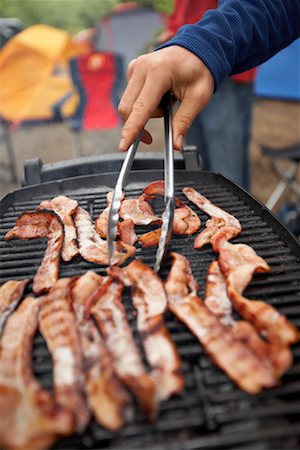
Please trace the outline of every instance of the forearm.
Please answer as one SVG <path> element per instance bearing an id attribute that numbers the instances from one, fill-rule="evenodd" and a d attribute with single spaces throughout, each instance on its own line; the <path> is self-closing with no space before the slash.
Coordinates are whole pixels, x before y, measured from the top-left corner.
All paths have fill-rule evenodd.
<path id="1" fill-rule="evenodd" d="M 172 45 L 178 45 L 192 52 L 202 60 L 213 74 L 216 89 L 221 81 L 229 75 L 239 73 L 262 63 L 290 43 L 300 35 L 300 0 L 220 0 L 218 9 L 207 12 L 201 21 L 194 25 L 187 25 L 181 28 L 175 37 L 159 48 L 163 48 Z"/>

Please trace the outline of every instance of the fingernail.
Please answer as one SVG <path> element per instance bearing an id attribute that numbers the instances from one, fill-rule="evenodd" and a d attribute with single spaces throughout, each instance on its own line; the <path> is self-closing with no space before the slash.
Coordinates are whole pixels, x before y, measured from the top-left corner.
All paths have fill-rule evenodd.
<path id="1" fill-rule="evenodd" d="M 127 149 L 126 142 L 127 141 L 123 138 L 122 137 L 119 145 L 119 150 L 124 151 L 128 150 Z"/>
<path id="2" fill-rule="evenodd" d="M 180 150 L 182 150 L 183 146 L 183 135 L 179 135 L 177 138 L 176 143 L 177 148 Z"/>

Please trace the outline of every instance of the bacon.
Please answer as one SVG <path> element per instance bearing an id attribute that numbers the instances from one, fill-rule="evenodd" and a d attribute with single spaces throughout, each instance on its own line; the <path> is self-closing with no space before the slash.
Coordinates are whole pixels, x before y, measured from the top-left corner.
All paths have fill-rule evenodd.
<path id="1" fill-rule="evenodd" d="M 75 216 L 75 223 L 77 230 L 80 254 L 85 260 L 102 265 L 108 265 L 109 262 L 107 241 L 102 240 L 96 231 L 89 213 L 82 208 L 78 206 Z M 122 264 L 130 257 L 134 255 L 136 250 L 134 246 L 130 246 L 120 241 L 116 241 L 117 250 L 115 251 L 113 264 Z"/>
<path id="2" fill-rule="evenodd" d="M 83 370 L 83 359 L 80 347 L 80 343 L 75 321 L 75 317 L 71 307 L 70 294 L 71 296 L 71 279 L 65 278 L 59 280 L 51 290 L 42 303 L 39 319 L 40 330 L 46 341 L 49 350 L 52 356 L 54 375 L 55 399 L 56 403 L 65 411 L 71 415 L 73 419 L 73 431 L 83 431 L 86 427 L 90 419 L 90 413 L 85 395 L 85 376 Z"/>
<path id="3" fill-rule="evenodd" d="M 159 401 L 166 400 L 173 394 L 178 394 L 183 390 L 184 384 L 184 380 L 180 371 L 181 361 L 175 346 L 164 323 L 163 316 L 167 306 L 167 299 L 162 280 L 151 268 L 143 264 L 140 261 L 136 260 L 123 269 L 113 267 L 107 270 L 108 274 L 126 285 L 133 287 L 133 303 L 137 311 L 137 327 L 141 337 L 147 359 L 152 369 L 151 375 L 152 375 L 157 384 L 157 396 Z"/>
<path id="4" fill-rule="evenodd" d="M 189 235 L 193 234 L 198 231 L 201 225 L 200 219 L 194 211 L 177 198 L 175 198 L 175 206 L 173 228 L 173 233 L 180 235 Z M 164 195 L 165 191 L 165 186 L 164 181 L 160 180 L 152 183 L 145 188 L 143 192 L 144 198 L 148 200 L 152 199 L 158 195 Z"/>
<path id="5" fill-rule="evenodd" d="M 175 206 L 173 228 L 173 233 L 180 235 L 191 235 L 195 233 L 199 230 L 201 223 L 200 219 L 194 211 L 177 198 L 175 198 Z M 164 181 L 156 181 L 147 186 L 143 191 L 143 195 L 145 199 L 149 200 L 153 199 L 156 195 L 164 195 L 165 188 Z M 143 248 L 147 248 L 149 247 L 158 245 L 160 236 L 160 229 L 157 229 L 146 233 L 139 237 L 139 240 Z"/>
<path id="6" fill-rule="evenodd" d="M 107 348 L 113 358 L 115 371 L 120 379 L 128 388 L 133 394 L 148 418 L 153 419 L 156 414 L 156 407 L 157 407 L 155 395 L 156 389 L 155 381 L 147 374 L 139 352 L 137 348 L 127 319 L 125 310 L 121 302 L 123 286 L 119 283 L 108 278 L 93 296 L 90 302 L 95 305 L 91 307 L 91 313 L 96 321 Z"/>
<path id="7" fill-rule="evenodd" d="M 86 389 L 92 409 L 97 420 L 101 425 L 113 431 L 119 430 L 123 424 L 125 417 L 129 419 L 131 413 L 130 400 L 127 393 L 120 382 L 113 368 L 113 361 L 97 329 L 95 324 L 89 316 L 89 304 L 88 300 L 94 292 L 102 284 L 102 277 L 89 270 L 77 280 L 72 290 L 73 306 L 76 318 L 76 326 L 79 334 L 81 346 L 83 353 L 85 370 L 86 368 L 87 382 Z"/>
<path id="8" fill-rule="evenodd" d="M 298 341 L 300 337 L 298 329 L 291 323 L 272 306 L 261 301 L 247 299 L 241 295 L 251 280 L 254 272 L 266 272 L 270 270 L 268 264 L 260 257 L 256 253 L 252 248 L 244 244 L 232 244 L 228 242 L 225 237 L 220 236 L 215 244 L 220 252 L 219 257 L 219 264 L 222 271 L 226 278 L 227 291 L 234 307 L 240 315 L 253 324 L 258 331 L 271 342 L 287 346 Z"/>
<path id="9" fill-rule="evenodd" d="M 22 281 L 11 280 L 7 282 L 0 287 L 0 336 L 1 336 L 5 323 L 12 312 L 16 309 L 22 298 L 26 287 L 29 282 L 28 278 Z"/>
<path id="10" fill-rule="evenodd" d="M 214 240 L 221 234 L 226 236 L 228 240 L 233 238 L 240 234 L 241 230 L 242 230 L 240 222 L 233 216 L 215 205 L 193 188 L 191 187 L 182 188 L 184 195 L 201 210 L 213 218 L 206 222 L 206 227 L 196 238 L 194 244 L 194 248 L 200 249 L 203 246 L 208 243 L 213 244 Z"/>
<path id="11" fill-rule="evenodd" d="M 135 243 L 138 239 L 134 229 L 134 224 L 131 219 L 127 219 L 122 222 L 118 222 L 118 233 L 121 241 L 126 244 L 133 247 Z M 95 227 L 97 232 L 101 238 L 106 238 L 107 236 L 108 223 L 109 213 L 110 204 L 112 200 L 113 190 L 107 194 L 107 206 L 104 210 L 99 216 L 95 222 Z"/>
<path id="12" fill-rule="evenodd" d="M 36 210 L 50 210 L 55 212 L 59 216 L 62 221 L 64 225 L 64 241 L 62 251 L 62 259 L 65 261 L 69 261 L 73 258 L 78 255 L 79 251 L 76 242 L 76 231 L 74 223 L 72 216 L 75 212 L 78 206 L 78 202 L 65 196 L 59 196 L 54 198 L 50 201 L 42 201 Z"/>
<path id="13" fill-rule="evenodd" d="M 24 213 L 18 217 L 15 227 L 6 234 L 5 239 L 8 240 L 15 238 L 23 239 L 42 238 L 48 238 L 47 247 L 43 259 L 34 277 L 33 284 L 33 292 L 37 295 L 47 292 L 55 283 L 57 281 L 59 274 L 59 268 L 60 254 L 63 243 L 64 236 L 63 231 L 63 226 L 59 218 L 54 212 L 44 211 L 37 212 Z"/>
<path id="14" fill-rule="evenodd" d="M 130 246 L 134 246 L 135 243 L 138 239 L 134 229 L 134 224 L 132 220 L 130 219 L 126 219 L 125 221 L 118 223 L 118 228 L 120 239 L 122 242 Z"/>
<path id="15" fill-rule="evenodd" d="M 227 327 L 221 324 L 215 315 L 210 312 L 203 302 L 197 295 L 197 284 L 192 274 L 188 260 L 183 256 L 176 253 L 171 253 L 174 260 L 172 267 L 165 286 L 168 298 L 169 309 L 186 325 L 202 344 L 207 352 L 219 367 L 224 370 L 231 379 L 242 389 L 251 394 L 259 393 L 263 387 L 273 387 L 277 383 L 274 375 L 265 367 L 241 341 L 237 340 L 233 332 Z"/>
<path id="16" fill-rule="evenodd" d="M 245 321 L 234 321 L 232 314 L 232 304 L 227 293 L 226 280 L 220 269 L 218 262 L 214 261 L 210 266 L 207 277 L 204 302 L 206 306 L 213 314 L 217 316 L 222 323 L 231 327 L 235 337 L 243 342 L 261 361 L 268 368 L 273 371 L 274 375 L 278 378 L 289 369 L 292 363 L 292 354 L 289 348 L 285 346 L 267 342 L 260 337 L 253 325 Z"/>
<path id="17" fill-rule="evenodd" d="M 153 230 L 140 236 L 139 237 L 139 241 L 143 249 L 144 249 L 158 245 L 161 233 L 161 228 L 160 228 Z"/>
<path id="18" fill-rule="evenodd" d="M 135 225 L 144 225 L 157 224 L 162 222 L 161 218 L 160 218 L 155 215 L 151 206 L 145 199 L 143 193 L 139 198 L 135 199 L 131 198 L 125 199 L 121 202 L 120 212 L 120 216 L 123 220 L 130 219 L 134 222 Z"/>
<path id="19" fill-rule="evenodd" d="M 0 447 L 12 449 L 23 449 L 38 450 L 50 447 L 59 436 L 70 434 L 72 425 L 70 415 L 58 409 L 55 405 L 49 393 L 43 389 L 33 375 L 31 355 L 34 337 L 37 330 L 38 320 L 37 318 L 41 303 L 41 299 L 35 299 L 31 297 L 27 297 L 18 308 L 8 319 L 1 339 L 0 368 Z"/>
<path id="20" fill-rule="evenodd" d="M 109 214 L 110 204 L 112 200 L 113 192 L 115 191 L 111 191 L 107 193 L 107 206 L 102 212 L 96 220 L 95 223 L 95 228 L 97 232 L 100 236 L 102 238 L 107 238 L 108 220 Z"/>

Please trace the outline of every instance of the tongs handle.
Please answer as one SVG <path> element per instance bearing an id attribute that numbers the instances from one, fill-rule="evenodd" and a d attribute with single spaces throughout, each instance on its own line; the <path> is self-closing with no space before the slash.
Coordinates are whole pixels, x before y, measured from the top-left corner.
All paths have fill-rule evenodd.
<path id="1" fill-rule="evenodd" d="M 175 204 L 174 193 L 175 193 L 174 182 L 174 157 L 173 146 L 172 123 L 172 101 L 171 94 L 167 93 L 163 99 L 163 105 L 165 110 L 164 119 L 165 141 L 164 173 L 165 185 L 165 209 L 162 215 L 163 223 L 162 221 L 161 233 L 158 248 L 156 254 L 156 261 L 153 269 L 158 272 L 160 269 L 161 263 L 165 255 L 167 247 L 171 237 L 173 225 Z"/>

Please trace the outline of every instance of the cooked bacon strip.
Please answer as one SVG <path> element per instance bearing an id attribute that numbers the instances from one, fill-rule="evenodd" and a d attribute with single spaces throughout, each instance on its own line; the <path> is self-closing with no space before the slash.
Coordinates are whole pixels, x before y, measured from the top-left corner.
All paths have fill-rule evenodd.
<path id="1" fill-rule="evenodd" d="M 139 225 L 160 224 L 163 220 L 155 215 L 151 206 L 145 199 L 143 193 L 139 198 L 135 199 L 134 198 L 124 199 L 121 203 L 120 212 L 120 216 L 123 220 L 130 219 L 134 222 L 135 225 Z"/>
<path id="2" fill-rule="evenodd" d="M 84 364 L 86 370 L 87 380 L 86 388 L 91 406 L 97 421 L 103 426 L 113 431 L 119 430 L 123 424 L 125 418 L 128 418 L 131 412 L 130 405 L 130 400 L 127 393 L 117 377 L 113 367 L 113 361 L 93 321 L 89 316 L 88 306 L 88 300 L 93 293 L 102 284 L 102 277 L 89 270 L 77 280 L 72 290 L 73 306 L 76 318 L 76 326 L 79 334 L 81 346 L 83 352 Z"/>
<path id="3" fill-rule="evenodd" d="M 181 361 L 179 355 L 162 318 L 167 306 L 167 299 L 162 280 L 152 269 L 139 261 L 135 260 L 123 269 L 113 267 L 107 270 L 109 275 L 119 280 L 127 286 L 133 287 L 133 303 L 137 311 L 137 327 L 141 337 L 147 359 L 152 369 L 151 373 L 157 384 L 157 396 L 159 401 L 166 400 L 173 394 L 178 394 L 183 390 L 184 384 L 184 380 L 180 371 Z"/>
<path id="4" fill-rule="evenodd" d="M 202 301 L 197 295 L 197 284 L 192 274 L 188 260 L 183 256 L 176 253 L 172 253 L 174 261 L 165 286 L 168 297 L 168 302 L 170 310 L 184 323 L 199 340 L 211 357 L 221 369 L 223 369 L 232 380 L 234 380 L 239 387 L 249 393 L 254 394 L 260 392 L 263 387 L 273 387 L 276 383 L 276 379 L 241 341 L 237 340 L 234 334 L 229 328 L 222 325 L 214 314 L 209 311 Z"/>
<path id="5" fill-rule="evenodd" d="M 161 233 L 161 228 L 159 228 L 145 233 L 138 238 L 141 245 L 143 249 L 144 249 L 158 245 Z"/>
<path id="6" fill-rule="evenodd" d="M 215 244 L 219 251 L 219 264 L 222 271 L 226 278 L 227 291 L 235 309 L 239 312 L 239 314 L 254 325 L 258 331 L 270 341 L 287 346 L 298 341 L 300 336 L 297 328 L 282 315 L 272 306 L 261 301 L 247 299 L 241 295 L 251 280 L 254 272 L 265 272 L 270 270 L 268 264 L 260 257 L 256 253 L 252 248 L 244 244 L 232 244 L 227 241 L 225 236 L 219 236 Z"/>
<path id="7" fill-rule="evenodd" d="M 5 323 L 12 312 L 16 309 L 22 298 L 26 287 L 29 283 L 29 279 L 24 279 L 26 280 L 20 281 L 11 280 L 3 284 L 0 288 L 0 336 L 1 336 Z"/>
<path id="8" fill-rule="evenodd" d="M 208 309 L 219 318 L 222 323 L 231 327 L 237 339 L 241 340 L 261 361 L 273 371 L 275 376 L 279 377 L 288 370 L 292 363 L 292 354 L 289 348 L 275 343 L 269 343 L 261 338 L 252 324 L 241 320 L 235 321 L 232 316 L 232 304 L 227 294 L 226 279 L 220 269 L 218 262 L 214 260 L 209 267 L 206 285 L 204 302 Z"/>
<path id="9" fill-rule="evenodd" d="M 62 259 L 65 261 L 69 261 L 80 253 L 79 252 L 76 242 L 76 231 L 74 223 L 72 216 L 75 212 L 78 206 L 78 202 L 65 196 L 57 196 L 50 201 L 46 200 L 41 202 L 37 209 L 38 210 L 52 210 L 59 216 L 62 221 L 64 225 L 64 241 L 62 251 Z"/>
<path id="10" fill-rule="evenodd" d="M 148 418 L 153 419 L 156 414 L 156 407 L 157 407 L 155 395 L 156 389 L 155 381 L 147 374 L 139 352 L 137 348 L 127 319 L 125 310 L 121 302 L 123 287 L 120 283 L 107 279 L 95 294 L 91 300 L 92 307 L 91 312 L 99 327 L 101 334 L 110 353 L 114 361 L 114 368 L 118 376 L 124 383 L 136 398 L 141 407 L 145 412 Z"/>
<path id="11" fill-rule="evenodd" d="M 213 244 L 214 240 L 221 234 L 226 235 L 228 240 L 237 236 L 242 230 L 240 222 L 233 216 L 215 205 L 193 188 L 191 187 L 182 188 L 184 195 L 201 210 L 213 218 L 206 222 L 206 227 L 196 238 L 194 244 L 194 248 L 200 249 L 203 246 L 208 243 Z"/>
<path id="12" fill-rule="evenodd" d="M 37 317 L 41 303 L 40 299 L 35 299 L 28 296 L 8 319 L 1 339 L 0 354 L 0 447 L 12 449 L 23 449 L 38 450 L 50 447 L 59 436 L 70 434 L 72 424 L 70 415 L 55 407 L 53 400 L 48 392 L 42 388 L 33 375 L 31 355 L 34 337 L 37 330 L 38 321 Z"/>
<path id="13" fill-rule="evenodd" d="M 54 372 L 55 399 L 58 405 L 65 411 L 72 415 L 73 419 L 73 431 L 83 431 L 86 427 L 90 419 L 90 414 L 85 395 L 85 376 L 83 370 L 83 359 L 80 347 L 80 343 L 75 321 L 75 317 L 72 309 L 70 300 L 71 290 L 71 279 L 65 278 L 57 281 L 56 283 L 42 303 L 39 319 L 40 330 L 45 339 L 53 360 Z"/>
<path id="14" fill-rule="evenodd" d="M 33 292 L 37 295 L 47 292 L 55 283 L 57 281 L 59 274 L 59 265 L 61 249 L 63 244 L 64 234 L 63 225 L 59 218 L 54 212 L 44 211 L 37 212 L 30 212 L 21 214 L 17 219 L 15 227 L 6 234 L 5 239 L 8 240 L 15 238 L 23 239 L 42 238 L 48 238 L 47 247 L 43 259 L 34 277 L 33 284 Z"/>
<path id="15" fill-rule="evenodd" d="M 118 228 L 120 239 L 122 242 L 130 246 L 134 246 L 135 242 L 137 242 L 138 238 L 135 232 L 134 228 L 134 224 L 132 220 L 130 219 L 126 219 L 125 221 L 121 222 L 118 223 Z"/>
<path id="16" fill-rule="evenodd" d="M 107 193 L 107 205 L 106 207 L 95 221 L 95 228 L 97 232 L 100 236 L 102 238 L 107 238 L 108 221 L 110 204 L 112 200 L 113 192 L 115 191 L 111 191 Z"/>
<path id="17" fill-rule="evenodd" d="M 108 265 L 109 260 L 108 253 L 108 248 L 107 241 L 102 240 L 96 231 L 91 218 L 88 212 L 82 208 L 78 206 L 75 216 L 75 223 L 77 230 L 80 254 L 85 260 L 102 265 Z M 113 264 L 122 264 L 130 257 L 134 255 L 136 250 L 134 246 L 130 246 L 120 241 L 117 241 L 117 250 L 114 255 L 114 259 Z"/>
<path id="18" fill-rule="evenodd" d="M 173 233 L 180 235 L 191 235 L 198 231 L 201 225 L 200 219 L 194 211 L 177 198 L 175 198 L 175 206 L 173 228 Z M 143 193 L 145 199 L 150 200 L 159 195 L 163 196 L 165 192 L 165 186 L 164 181 L 156 181 L 147 186 L 144 190 Z"/>

